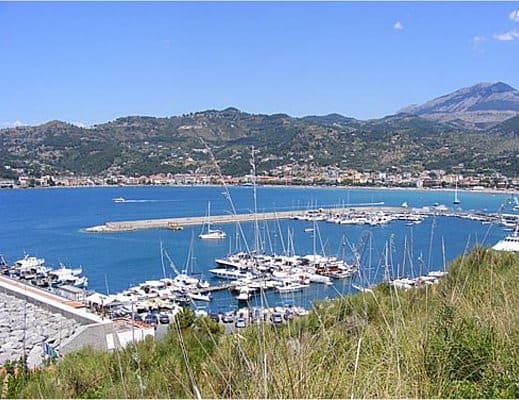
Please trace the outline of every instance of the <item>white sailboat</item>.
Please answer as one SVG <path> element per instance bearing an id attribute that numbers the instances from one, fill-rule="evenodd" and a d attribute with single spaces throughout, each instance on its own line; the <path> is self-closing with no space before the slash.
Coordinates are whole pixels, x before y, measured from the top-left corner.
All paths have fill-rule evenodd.
<path id="1" fill-rule="evenodd" d="M 210 210 L 210 202 L 208 202 L 208 205 L 207 220 L 203 228 L 203 230 L 206 225 L 207 229 L 204 233 L 204 229 L 201 234 L 198 235 L 199 239 L 223 239 L 226 237 L 226 233 L 224 231 L 215 229 L 211 229 Z"/>
<path id="2" fill-rule="evenodd" d="M 455 190 L 453 204 L 459 204 L 462 202 L 459 200 L 458 193 L 458 177 L 456 176 L 455 186 Z"/>

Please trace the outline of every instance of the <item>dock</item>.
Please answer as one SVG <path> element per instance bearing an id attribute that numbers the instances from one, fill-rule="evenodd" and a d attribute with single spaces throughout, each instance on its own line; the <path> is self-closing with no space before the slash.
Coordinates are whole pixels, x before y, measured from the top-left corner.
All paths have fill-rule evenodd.
<path id="1" fill-rule="evenodd" d="M 227 290 L 232 288 L 236 286 L 236 282 L 232 281 L 232 282 L 221 283 L 219 284 L 210 286 L 205 288 L 200 288 L 194 289 L 190 292 L 192 293 L 197 294 L 202 294 L 211 293 L 217 291 Z"/>
<path id="2" fill-rule="evenodd" d="M 206 216 L 197 216 L 193 217 L 186 217 L 127 221 L 107 222 L 103 225 L 94 226 L 85 229 L 86 232 L 95 233 L 111 233 L 128 232 L 149 229 L 167 229 L 172 226 L 192 226 L 201 225 L 208 220 Z M 217 215 L 211 215 L 210 220 L 213 225 L 234 223 L 239 222 L 247 222 L 256 220 L 260 221 L 280 219 L 290 219 L 306 213 L 310 210 L 306 209 L 304 210 L 278 211 L 257 213 Z M 350 206 L 348 205 L 340 208 L 320 208 L 319 211 L 330 213 L 340 213 L 352 208 L 358 211 L 371 212 L 382 212 L 393 213 L 410 212 L 409 209 L 402 207 L 392 207 L 379 205 L 375 206 Z"/>

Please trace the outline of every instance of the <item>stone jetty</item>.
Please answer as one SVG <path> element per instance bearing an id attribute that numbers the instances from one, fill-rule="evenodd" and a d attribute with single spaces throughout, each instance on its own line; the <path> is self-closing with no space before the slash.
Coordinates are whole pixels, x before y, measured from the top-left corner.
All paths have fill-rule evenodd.
<path id="1" fill-rule="evenodd" d="M 27 366 L 31 368 L 41 365 L 43 361 L 43 344 L 47 343 L 59 351 L 60 345 L 75 333 L 81 326 L 79 322 L 31 303 L 19 298 L 0 292 L 0 365 L 9 360 L 14 361 L 20 359 L 25 354 L 27 358 Z"/>
<path id="2" fill-rule="evenodd" d="M 147 229 L 166 229 L 170 227 L 201 225 L 209 219 L 205 216 L 198 216 L 196 217 L 187 217 L 156 219 L 126 221 L 106 222 L 105 224 L 86 228 L 84 231 L 94 233 L 107 233 L 126 232 Z M 256 220 L 260 221 L 280 219 L 289 219 L 304 214 L 309 210 L 295 210 L 288 211 L 253 213 L 241 214 L 211 215 L 210 220 L 213 225 L 240 222 L 252 221 Z M 378 204 L 374 206 L 354 206 L 355 210 L 359 211 L 374 212 L 380 211 L 389 213 L 404 212 L 409 212 L 409 210 L 401 207 L 389 207 Z M 329 213 L 339 213 L 352 206 L 346 206 L 339 208 L 322 208 L 323 211 Z"/>

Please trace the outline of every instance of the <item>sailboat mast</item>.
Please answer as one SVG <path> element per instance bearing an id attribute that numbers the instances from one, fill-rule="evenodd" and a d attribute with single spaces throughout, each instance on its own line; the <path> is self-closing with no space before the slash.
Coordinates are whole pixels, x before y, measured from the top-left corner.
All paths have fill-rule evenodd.
<path id="1" fill-rule="evenodd" d="M 166 279 L 166 275 L 164 261 L 163 247 L 162 240 L 160 240 L 160 247 L 161 265 L 164 279 L 165 277 Z"/>
<path id="2" fill-rule="evenodd" d="M 259 229 L 257 217 L 257 203 L 256 174 L 256 170 L 254 154 L 254 145 L 251 148 L 251 163 L 252 171 L 251 169 L 252 175 L 253 192 L 254 210 L 254 236 L 255 246 L 254 250 L 258 253 L 260 248 L 259 239 Z"/>
<path id="3" fill-rule="evenodd" d="M 207 226 L 208 234 L 211 230 L 211 226 L 210 211 L 211 203 L 212 202 L 208 201 L 208 205 L 207 220 Z"/>

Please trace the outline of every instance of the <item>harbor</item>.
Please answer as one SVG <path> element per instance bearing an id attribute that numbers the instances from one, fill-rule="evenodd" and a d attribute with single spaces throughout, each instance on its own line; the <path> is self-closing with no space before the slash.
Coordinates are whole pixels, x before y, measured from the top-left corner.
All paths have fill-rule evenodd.
<path id="1" fill-rule="evenodd" d="M 286 324 L 292 319 L 306 314 L 314 302 L 357 292 L 369 292 L 376 283 L 384 282 L 398 290 L 420 289 L 437 284 L 447 273 L 445 266 L 431 256 L 433 239 L 458 231 L 460 226 L 487 232 L 497 226 L 495 239 L 504 237 L 500 230 L 509 230 L 516 226 L 519 216 L 514 212 L 452 209 L 436 201 L 410 208 L 405 200 L 399 198 L 398 205 L 372 201 L 358 202 L 355 206 L 346 201 L 339 207 L 318 206 L 257 213 L 225 214 L 221 202 L 215 215 L 200 216 L 108 222 L 87 232 L 135 232 L 117 238 L 117 243 L 128 243 L 133 258 L 149 252 L 148 257 L 136 274 L 131 274 L 131 259 L 121 264 L 121 277 L 113 278 L 118 269 L 111 264 L 128 250 L 107 252 L 109 257 L 99 265 L 98 253 L 94 259 L 87 252 L 80 258 L 50 257 L 50 262 L 55 268 L 48 267 L 44 259 L 27 255 L 12 263 L 3 262 L 0 286 L 14 288 L 38 300 L 44 309 L 50 307 L 72 323 L 51 315 L 49 319 L 71 329 L 61 331 L 54 328 L 43 336 L 30 332 L 31 347 L 20 346 L 20 314 L 16 318 L 15 340 L 9 345 L 18 352 L 24 348 L 31 354 L 30 363 L 35 366 L 47 357 L 41 348 L 42 342 L 61 352 L 73 351 L 78 341 L 89 343 L 89 337 L 96 337 L 96 325 L 104 325 L 102 337 L 118 337 L 118 343 L 128 343 L 131 332 L 141 338 L 149 334 L 159 337 L 182 309 L 188 307 L 198 316 L 206 316 L 223 325 L 228 333 L 255 323 Z M 166 246 L 177 261 L 180 253 L 190 248 L 185 266 L 178 268 L 165 249 L 158 250 L 163 228 L 174 231 Z M 114 245 L 115 235 L 86 235 L 76 229 L 78 239 Z M 393 232 L 399 232 L 401 236 L 410 235 L 410 243 L 418 250 L 406 252 L 406 243 L 396 243 Z M 386 244 L 385 256 L 366 238 L 368 232 L 370 241 L 376 236 Z M 142 248 L 135 246 L 134 238 L 148 237 Z M 30 252 L 48 257 L 47 244 L 42 250 Z M 205 207 L 201 205 L 189 209 L 191 216 Z M 404 262 L 391 259 L 401 251 L 404 255 Z M 210 227 L 198 234 L 195 229 L 205 223 Z M 109 349 L 113 345 L 108 339 L 102 343 L 102 348 Z M 451 243 L 458 245 L 450 252 L 459 254 L 460 240 Z M 123 210 L 119 203 L 108 200 L 115 209 Z M 231 233 L 230 224 L 237 226 L 236 237 Z M 77 322 L 83 314 L 91 323 Z M 60 255 L 64 249 L 56 240 L 56 248 Z M 379 263 L 366 256 L 371 250 Z M 338 253 L 334 256 L 329 247 L 339 247 Z M 430 254 L 423 256 L 418 252 L 427 249 Z M 142 203 L 129 203 L 137 210 Z M 31 307 L 30 313 L 45 313 Z M 83 264 L 86 268 L 64 266 Z M 11 335 L 11 330 L 5 330 L 2 335 Z M 208 221 L 220 229 L 211 229 Z M 55 338 L 62 334 L 63 343 Z"/>
<path id="2" fill-rule="evenodd" d="M 514 227 L 516 222 L 519 221 L 519 215 L 513 214 L 488 213 L 471 211 L 455 210 L 450 209 L 440 204 L 431 207 L 411 208 L 404 205 L 399 207 L 391 206 L 378 205 L 374 206 L 356 206 L 350 205 L 338 208 L 321 208 L 313 210 L 301 210 L 238 214 L 214 215 L 210 217 L 210 223 L 220 225 L 244 222 L 290 219 L 295 219 L 311 221 L 323 221 L 342 224 L 357 224 L 380 225 L 396 219 L 405 220 L 418 223 L 426 216 L 441 216 L 465 218 L 490 223 L 497 223 L 509 227 Z M 104 224 L 85 228 L 85 232 L 94 233 L 111 233 L 128 232 L 151 229 L 160 229 L 181 230 L 185 226 L 193 226 L 202 225 L 208 221 L 208 216 L 185 217 L 109 222 Z"/>

